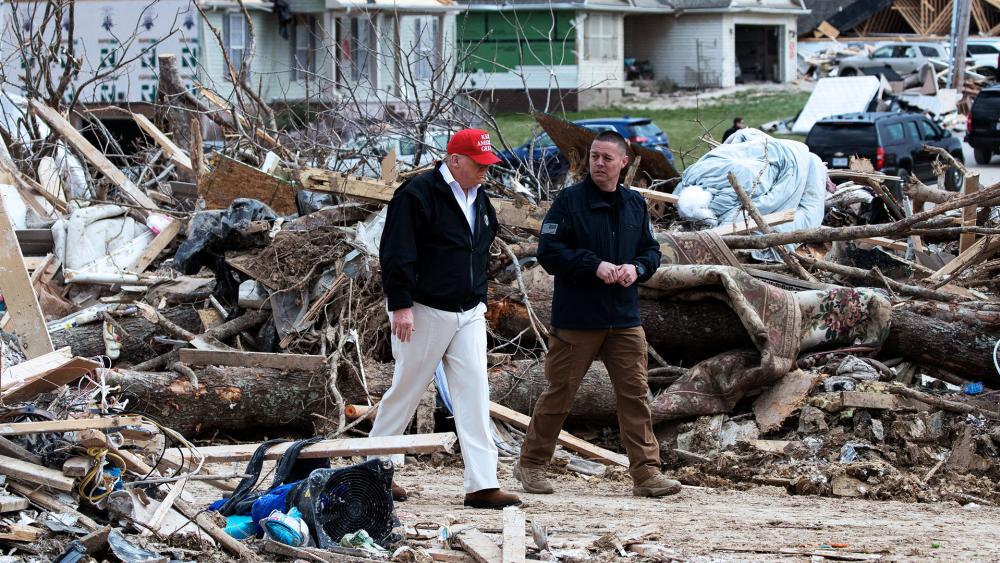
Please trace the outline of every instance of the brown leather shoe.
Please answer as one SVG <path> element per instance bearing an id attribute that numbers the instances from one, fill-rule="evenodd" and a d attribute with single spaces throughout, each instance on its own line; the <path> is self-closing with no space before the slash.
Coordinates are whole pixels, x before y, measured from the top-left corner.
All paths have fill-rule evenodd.
<path id="1" fill-rule="evenodd" d="M 401 502 L 407 500 L 408 496 L 406 490 L 402 487 L 393 482 L 391 486 L 392 496 L 394 501 Z"/>
<path id="2" fill-rule="evenodd" d="M 501 509 L 507 506 L 517 506 L 521 504 L 521 500 L 515 495 L 496 488 L 491 489 L 487 489 L 465 494 L 464 505 L 475 508 Z"/>

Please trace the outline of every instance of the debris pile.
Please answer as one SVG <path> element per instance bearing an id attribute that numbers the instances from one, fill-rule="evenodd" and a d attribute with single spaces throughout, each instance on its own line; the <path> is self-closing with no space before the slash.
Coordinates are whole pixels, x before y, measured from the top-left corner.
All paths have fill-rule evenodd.
<path id="1" fill-rule="evenodd" d="M 363 166 L 381 177 L 361 177 L 321 166 L 328 158 L 302 157 L 276 140 L 282 136 L 207 90 L 196 97 L 185 89 L 162 122 L 133 116 L 150 138 L 129 163 L 104 154 L 55 108 L 36 98 L 15 104 L 3 138 L 14 141 L 0 156 L 3 249 L 0 280 L 5 306 L 0 383 L 0 543 L 10 555 L 70 561 L 116 557 L 124 561 L 194 560 L 220 549 L 239 559 L 371 560 L 419 561 L 532 557 L 571 560 L 595 553 L 665 559 L 673 553 L 645 532 L 584 542 L 556 542 L 515 508 L 502 514 L 502 548 L 489 533 L 456 521 L 429 524 L 395 514 L 390 489 L 393 465 L 358 458 L 369 455 L 449 456 L 457 437 L 434 414 L 451 403 L 443 387 L 430 387 L 408 436 L 369 438 L 363 434 L 392 378 L 389 334 L 377 259 L 385 206 L 402 180 L 422 169 L 399 173 L 392 156 Z M 1000 186 L 979 187 L 978 177 L 944 155 L 928 153 L 942 176 L 955 169 L 965 179 L 961 194 L 909 180 L 896 200 L 890 178 L 857 158 L 847 170 L 827 171 L 796 144 L 752 131 L 733 138 L 679 176 L 660 154 L 637 148 L 624 182 L 649 200 L 664 264 L 643 289 L 641 304 L 651 358 L 652 411 L 669 468 L 690 485 L 738 487 L 778 485 L 798 494 L 995 504 L 999 370 L 995 364 L 1000 312 L 995 279 Z M 507 464 L 516 456 L 534 401 L 546 386 L 543 365 L 552 291 L 551 278 L 533 261 L 541 219 L 557 189 L 518 169 L 488 183 L 502 230 L 494 250 L 489 301 L 491 408 L 496 440 Z M 563 433 L 556 461 L 568 471 L 598 479 L 618 479 L 628 460 L 600 428 L 617 424 L 608 374 L 596 363 L 582 383 L 568 422 L 579 435 Z M 539 114 L 538 121 L 570 161 L 569 181 L 582 177 L 594 132 Z M 205 159 L 200 141 L 181 148 L 171 137 L 191 116 L 204 113 L 232 135 L 222 150 Z M 708 195 L 694 216 L 676 208 L 693 184 Z"/>

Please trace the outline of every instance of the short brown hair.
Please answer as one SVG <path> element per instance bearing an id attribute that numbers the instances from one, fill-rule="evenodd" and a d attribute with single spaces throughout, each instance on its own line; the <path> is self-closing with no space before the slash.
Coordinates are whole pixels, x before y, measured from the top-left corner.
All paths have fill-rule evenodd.
<path id="1" fill-rule="evenodd" d="M 616 131 L 607 130 L 601 132 L 595 137 L 594 142 L 599 141 L 613 143 L 619 146 L 624 154 L 628 154 L 628 143 L 624 137 Z"/>

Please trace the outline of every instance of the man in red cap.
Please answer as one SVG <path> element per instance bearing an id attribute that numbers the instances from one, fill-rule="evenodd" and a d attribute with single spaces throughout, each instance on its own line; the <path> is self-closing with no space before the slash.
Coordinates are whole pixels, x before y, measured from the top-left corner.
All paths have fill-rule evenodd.
<path id="1" fill-rule="evenodd" d="M 487 369 L 486 304 L 489 249 L 499 229 L 494 209 L 481 185 L 491 164 L 501 161 L 492 151 L 489 134 L 483 130 L 467 129 L 457 132 L 447 144 L 447 157 L 430 172 L 414 177 L 398 188 L 389 204 L 380 247 L 381 276 L 391 318 L 391 343 L 395 365 L 392 385 L 382 398 L 370 436 L 400 435 L 410 421 L 440 362 L 443 366 L 452 400 L 454 418 L 465 466 L 465 505 L 480 508 L 500 508 L 521 503 L 517 496 L 500 490 L 497 475 L 497 451 L 490 426 Z M 406 498 L 405 489 L 393 483 L 393 497 L 400 501 Z"/>

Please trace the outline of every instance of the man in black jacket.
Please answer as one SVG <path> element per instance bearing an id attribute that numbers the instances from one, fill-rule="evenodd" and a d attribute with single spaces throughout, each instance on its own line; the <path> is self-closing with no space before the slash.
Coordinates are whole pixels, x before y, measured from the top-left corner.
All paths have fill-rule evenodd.
<path id="1" fill-rule="evenodd" d="M 560 192 L 543 221 L 538 251 L 539 263 L 555 277 L 549 346 L 544 368 L 549 385 L 536 404 L 514 473 L 527 493 L 551 494 L 554 490 L 543 471 L 552 456 L 559 434 L 581 382 L 593 360 L 600 357 L 608 371 L 615 394 L 621 438 L 628 455 L 634 496 L 659 496 L 678 493 L 680 484 L 661 475 L 659 445 L 653 433 L 648 399 L 647 346 L 639 315 L 637 282 L 648 280 L 659 266 L 661 253 L 653 235 L 644 197 L 619 183 L 619 175 L 628 162 L 626 140 L 616 132 L 601 132 L 590 146 L 589 175 L 585 180 Z"/>
<path id="2" fill-rule="evenodd" d="M 392 385 L 382 398 L 370 436 L 400 435 L 409 423 L 440 362 L 443 366 L 452 400 L 456 428 L 465 465 L 465 505 L 481 508 L 500 508 L 521 503 L 517 496 L 500 490 L 497 475 L 497 451 L 490 426 L 485 319 L 489 249 L 499 229 L 494 209 L 481 185 L 490 166 L 500 161 L 493 153 L 487 131 L 468 129 L 457 132 L 448 143 L 446 159 L 430 172 L 417 176 L 401 186 L 390 200 L 380 246 L 380 261 L 383 287 L 391 317 L 391 342 L 395 365 Z M 393 497 L 405 501 L 405 489 L 393 483 Z"/>

